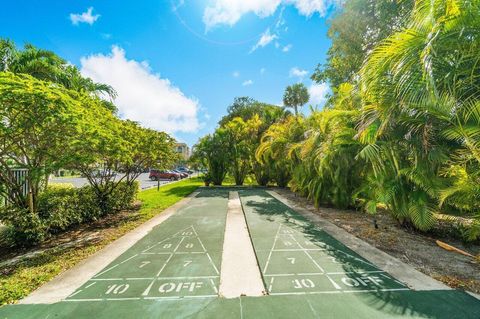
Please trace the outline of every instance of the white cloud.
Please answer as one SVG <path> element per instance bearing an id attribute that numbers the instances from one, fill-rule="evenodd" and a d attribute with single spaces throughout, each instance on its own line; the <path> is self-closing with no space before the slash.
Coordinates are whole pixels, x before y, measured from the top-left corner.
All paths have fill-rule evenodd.
<path id="1" fill-rule="evenodd" d="M 71 13 L 70 15 L 70 19 L 73 25 L 77 25 L 80 23 L 86 23 L 90 25 L 94 25 L 92 24 L 97 21 L 100 16 L 99 14 L 93 15 L 92 16 L 93 11 L 93 7 L 89 7 L 86 12 L 84 12 L 80 14 L 75 14 Z"/>
<path id="2" fill-rule="evenodd" d="M 250 51 L 250 53 L 261 47 L 264 47 L 270 43 L 274 40 L 278 38 L 279 37 L 275 34 L 271 34 L 270 31 L 270 29 L 267 29 L 261 36 L 258 42 L 257 42 L 255 46 L 254 45 Z"/>
<path id="3" fill-rule="evenodd" d="M 295 0 L 297 1 L 293 1 L 300 14 L 307 16 L 310 16 L 318 12 L 320 16 L 325 16 L 329 7 L 333 4 L 335 4 L 335 2 L 328 0 Z"/>
<path id="4" fill-rule="evenodd" d="M 309 86 L 308 90 L 310 95 L 310 104 L 322 106 L 324 105 L 326 101 L 326 96 L 330 93 L 330 89 L 328 85 L 329 84 L 324 83 L 316 84 L 318 83 L 313 83 Z"/>
<path id="5" fill-rule="evenodd" d="M 241 75 L 240 74 L 238 71 L 234 71 L 232 74 L 233 77 L 237 78 Z"/>
<path id="6" fill-rule="evenodd" d="M 238 22 L 244 14 L 252 13 L 262 18 L 268 17 L 274 14 L 280 5 L 291 5 L 295 6 L 299 13 L 305 16 L 310 16 L 316 13 L 322 16 L 325 16 L 329 8 L 337 4 L 340 0 L 209 0 L 208 4 L 205 9 L 203 15 L 203 21 L 206 27 L 207 31 L 212 28 L 218 25 L 227 25 L 232 26 Z"/>
<path id="7" fill-rule="evenodd" d="M 282 49 L 283 52 L 289 52 L 292 47 L 292 44 L 287 44 L 289 45 L 284 46 Z"/>
<path id="8" fill-rule="evenodd" d="M 263 67 L 263 68 L 260 69 L 260 73 L 261 75 L 265 74 L 266 70 L 267 69 Z"/>
<path id="9" fill-rule="evenodd" d="M 232 26 L 238 22 L 243 15 L 251 12 L 262 18 L 270 16 L 274 13 L 281 2 L 281 0 L 210 0 L 209 3 L 205 9 L 203 15 L 203 21 L 206 27 L 207 31 L 217 25 L 228 25 Z"/>
<path id="10" fill-rule="evenodd" d="M 111 85 L 119 94 L 115 101 L 121 117 L 139 122 L 146 127 L 171 133 L 178 132 L 195 132 L 199 127 L 197 116 L 199 108 L 199 102 L 195 99 L 186 97 L 182 91 L 171 83 L 168 79 L 161 78 L 159 74 L 154 74 L 146 62 L 140 62 L 133 60 L 128 60 L 125 55 L 125 51 L 121 48 L 114 46 L 111 53 L 107 55 L 99 54 L 81 58 L 81 71 L 83 75 L 91 78 L 95 81 Z"/>
<path id="11" fill-rule="evenodd" d="M 242 85 L 243 86 L 249 86 L 253 84 L 253 81 L 251 80 L 247 80 L 243 82 Z"/>
<path id="12" fill-rule="evenodd" d="M 305 70 L 299 69 L 298 67 L 294 67 L 290 69 L 289 76 L 292 77 L 297 77 L 301 79 L 306 76 L 309 72 Z"/>

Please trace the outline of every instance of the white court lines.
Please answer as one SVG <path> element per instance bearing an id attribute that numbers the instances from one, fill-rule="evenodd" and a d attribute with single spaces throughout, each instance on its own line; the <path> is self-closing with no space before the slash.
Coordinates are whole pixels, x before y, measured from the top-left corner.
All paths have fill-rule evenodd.
<path id="1" fill-rule="evenodd" d="M 157 246 L 166 241 L 171 239 L 176 238 L 177 235 L 191 228 L 193 229 L 193 225 L 190 226 L 185 228 L 162 240 L 142 251 L 141 254 L 166 254 L 170 255 L 171 253 L 170 252 L 160 253 L 148 253 L 147 251 Z M 123 261 L 112 266 L 102 271 L 94 276 L 93 279 L 99 279 L 96 277 L 98 277 L 110 271 L 134 258 L 138 256 L 140 254 L 136 254 L 132 256 Z M 178 247 L 181 243 L 185 237 L 190 237 L 188 236 L 182 236 L 182 238 L 180 242 L 177 246 Z M 187 253 L 196 253 L 194 252 L 184 252 Z"/>
<path id="2" fill-rule="evenodd" d="M 273 250 L 275 246 L 278 239 L 279 232 L 282 225 L 280 223 L 276 233 L 272 247 L 270 251 L 265 265 L 263 271 L 264 274 L 266 274 L 268 266 L 270 262 Z"/>
<path id="3" fill-rule="evenodd" d="M 335 248 L 323 243 L 322 244 L 327 245 L 328 249 L 307 248 L 310 245 L 317 245 L 319 241 L 311 240 L 299 231 L 286 225 L 279 224 L 273 243 L 272 247 L 268 255 L 263 274 L 268 284 L 268 291 L 270 295 L 305 295 L 309 294 L 350 293 L 365 292 L 392 291 L 409 290 L 409 288 L 404 286 L 402 283 L 387 275 L 384 272 L 368 262 L 344 251 Z M 271 263 L 275 253 L 285 253 L 288 252 L 303 252 L 308 258 L 309 262 L 317 268 L 319 272 L 268 274 L 268 267 Z M 324 252 L 325 258 L 335 258 L 335 254 L 347 257 L 352 261 L 356 261 L 373 267 L 375 270 L 363 269 L 356 271 L 335 271 L 329 272 L 324 269 L 319 261 L 314 258 L 311 253 L 317 251 Z M 340 275 L 349 276 L 367 276 L 370 274 L 377 274 L 388 280 L 392 280 L 403 287 L 394 287 L 388 288 L 372 280 L 371 283 L 377 286 L 375 289 L 364 287 L 361 289 L 352 289 L 349 287 L 343 287 L 334 279 L 329 275 L 336 276 Z M 276 288 L 280 290 L 276 292 L 275 286 L 283 287 L 288 282 L 288 277 L 293 277 L 292 283 L 296 282 L 299 283 L 297 287 L 291 287 L 286 289 L 299 288 L 301 282 L 307 290 L 299 291 L 285 291 L 284 288 Z M 311 276 L 319 278 L 318 276 L 326 278 L 331 285 L 331 288 L 319 286 L 313 290 L 312 288 L 319 284 L 310 280 Z M 280 249 L 276 248 L 281 239 L 285 240 L 293 242 L 299 248 L 294 248 Z M 294 279 L 300 277 L 306 278 L 304 279 Z M 348 281 L 345 284 L 341 278 L 343 284 L 347 285 Z M 278 285 L 276 279 L 280 280 Z M 344 264 L 341 260 L 339 264 Z M 295 260 L 293 257 L 288 259 Z M 302 244 L 305 239 L 305 245 Z M 302 282 L 306 279 L 306 283 Z"/>
<path id="4" fill-rule="evenodd" d="M 324 248 L 315 248 L 311 249 L 309 248 L 305 248 L 290 234 L 292 237 L 302 249 L 292 249 L 288 251 L 318 251 L 334 252 L 334 254 L 339 253 L 349 257 L 357 261 L 378 269 L 378 267 L 371 263 L 361 258 L 359 258 L 344 251 L 331 246 L 326 244 L 324 245 L 328 246 L 328 249 Z M 287 228 L 291 231 L 292 231 L 305 238 L 305 235 L 301 232 L 291 227 L 289 227 L 284 225 L 280 225 Z M 306 241 L 310 241 L 312 244 L 316 245 L 315 242 L 310 240 L 306 238 Z M 276 250 L 273 251 L 286 251 L 288 250 L 283 250 L 280 249 Z"/>
<path id="5" fill-rule="evenodd" d="M 335 275 L 353 275 L 357 274 L 358 275 L 362 275 L 373 274 L 378 273 L 382 275 L 382 277 L 385 272 L 380 270 L 378 271 L 369 271 L 349 272 L 335 272 L 315 273 L 295 273 L 275 274 L 264 274 L 264 277 L 276 277 L 295 276 L 314 276 Z M 392 279 L 386 275 L 383 277 L 388 278 Z"/>
<path id="6" fill-rule="evenodd" d="M 147 252 L 143 253 L 140 254 L 144 255 L 168 255 L 171 253 L 169 252 L 164 252 L 150 253 Z M 176 255 L 182 255 L 197 254 L 203 254 L 206 252 L 176 252 Z"/>
<path id="7" fill-rule="evenodd" d="M 269 284 L 268 291 L 271 291 L 272 289 L 273 283 L 275 278 L 276 277 L 272 276 Z"/>
<path id="8" fill-rule="evenodd" d="M 215 283 L 219 277 L 219 272 L 197 231 L 193 225 L 191 225 L 161 240 L 145 249 L 140 253 L 134 255 L 102 271 L 87 281 L 91 282 L 84 288 L 77 291 L 68 297 L 68 301 L 77 301 L 114 300 L 163 299 L 196 298 L 209 297 L 218 295 L 218 287 Z M 144 277 L 134 277 L 130 271 L 130 277 L 123 277 L 120 270 L 114 275 L 108 272 L 114 269 L 118 270 L 120 265 L 129 268 L 131 264 L 125 264 L 128 262 L 132 263 L 135 257 L 154 255 L 165 255 L 166 260 L 152 264 L 155 268 Z M 106 295 L 102 298 L 82 298 L 75 295 L 82 293 L 86 293 L 86 289 L 98 283 L 102 283 L 111 287 L 118 285 L 121 287 L 127 287 L 120 294 L 129 289 L 130 285 L 136 282 L 135 286 L 141 289 L 140 292 L 129 296 L 114 298 Z M 176 270 L 175 266 L 170 270 L 175 255 L 182 255 L 181 260 L 186 258 L 190 260 L 183 262 L 183 267 L 188 267 L 191 264 L 198 262 L 193 256 L 199 256 L 199 262 L 209 271 L 206 273 L 198 273 L 199 276 L 195 276 L 197 270 L 193 270 L 186 269 L 186 273 L 182 272 L 175 276 Z M 205 282 L 207 288 L 211 286 L 208 291 L 198 291 L 199 295 L 183 295 L 183 293 L 177 294 L 180 291 L 178 287 L 184 288 L 186 284 L 191 284 L 195 280 Z M 175 284 L 177 288 L 175 295 L 170 295 L 158 296 L 156 291 L 152 296 L 151 292 L 156 282 L 167 281 L 159 286 L 165 285 L 170 288 Z M 98 278 L 106 273 L 108 278 Z M 159 247 L 163 243 L 169 246 Z M 175 283 L 175 281 L 185 281 L 182 283 Z M 168 265 L 168 274 L 164 274 L 166 271 Z M 217 295 L 210 295 L 211 291 Z M 183 251 L 185 249 L 191 250 L 193 251 Z M 191 260 L 186 256 L 192 256 Z M 151 250 L 156 248 L 156 252 Z M 178 267 L 182 267 L 180 263 Z M 192 271 L 192 275 L 188 276 Z"/>
<path id="9" fill-rule="evenodd" d="M 385 292 L 400 291 L 411 290 L 408 288 L 387 288 L 383 289 L 379 289 L 357 290 L 345 290 L 339 291 L 341 290 L 323 291 L 312 291 L 292 292 L 288 292 L 270 293 L 270 295 L 304 295 L 325 294 L 332 294 L 353 293 L 360 293 L 381 292 Z"/>
<path id="10" fill-rule="evenodd" d="M 198 235 L 198 234 L 192 224 L 192 229 L 196 236 L 196 237 L 200 243 L 200 244 L 202 248 L 206 254 L 210 262 L 217 274 L 219 274 L 219 272 L 210 255 L 203 244 L 203 243 Z"/>
<path id="11" fill-rule="evenodd" d="M 303 248 L 305 249 L 273 249 L 272 252 L 287 252 L 304 251 L 325 251 L 327 250 L 322 248 L 314 249 L 307 249 Z"/>
<path id="12" fill-rule="evenodd" d="M 192 295 L 188 296 L 179 296 L 157 297 L 133 297 L 111 298 L 100 298 L 78 299 L 67 299 L 62 301 L 67 302 L 82 302 L 103 301 L 118 301 L 139 300 L 143 299 L 150 300 L 180 300 L 187 299 L 210 298 L 216 298 L 219 296 L 217 295 Z"/>
<path id="13" fill-rule="evenodd" d="M 301 249 L 309 258 L 321 272 L 325 273 L 325 271 L 313 258 L 309 253 L 297 240 L 293 235 L 290 235 L 290 236 L 297 244 Z"/>
<path id="14" fill-rule="evenodd" d="M 102 275 L 103 274 L 111 270 L 128 261 L 136 257 L 137 256 L 139 255 L 137 254 L 134 255 L 119 263 L 95 275 L 93 278 L 95 278 Z"/>
<path id="15" fill-rule="evenodd" d="M 162 267 L 158 272 L 156 275 L 156 277 L 159 277 L 163 270 L 164 270 L 168 263 L 172 258 L 175 254 L 175 253 L 178 249 L 182 243 L 184 239 L 184 237 L 182 237 L 180 241 L 174 249 L 172 253 L 169 256 Z"/>
<path id="16" fill-rule="evenodd" d="M 142 294 L 143 298 L 147 299 L 151 289 L 157 280 L 168 279 L 189 279 L 187 280 L 202 278 L 210 279 L 210 283 L 212 284 L 212 287 L 216 293 L 218 292 L 217 288 L 212 278 L 218 278 L 218 276 L 199 276 L 179 277 L 160 277 L 160 276 L 168 264 L 175 255 L 180 254 L 186 254 L 183 252 L 177 252 L 177 251 L 185 239 L 186 238 L 195 237 L 201 245 L 203 252 L 194 252 L 197 253 L 204 254 L 208 257 L 209 262 L 215 271 L 217 275 L 220 274 L 210 255 L 206 249 L 195 228 L 193 225 L 192 225 L 178 232 L 166 239 L 158 243 L 159 244 L 166 240 L 175 238 L 180 234 L 181 239 L 172 252 L 168 252 L 169 256 L 155 276 L 151 282 Z M 158 245 L 153 245 L 143 252 L 145 253 L 150 249 Z M 192 234 L 188 231 L 190 228 Z M 171 298 L 169 297 L 161 297 L 164 298 Z M 154 298 L 158 299 L 157 297 Z"/>
<path id="17" fill-rule="evenodd" d="M 220 277 L 216 275 L 214 276 L 183 276 L 163 277 L 150 277 L 140 278 L 142 277 L 134 278 L 105 278 L 91 279 L 88 281 L 120 281 L 124 280 L 128 281 L 153 280 L 163 280 L 167 279 L 178 280 L 199 279 L 214 279 Z M 85 289 L 87 288 L 89 287 L 85 287 Z"/>
<path id="18" fill-rule="evenodd" d="M 173 251 L 157 273 L 156 277 L 159 277 L 161 273 L 165 268 L 174 255 L 177 249 L 179 248 L 185 237 L 182 237 L 180 241 L 174 249 Z M 149 293 L 153 285 L 157 279 L 155 277 L 150 284 L 142 294 L 142 296 L 148 296 Z M 170 238 L 172 238 L 177 235 L 174 235 Z M 177 233 L 177 234 L 181 232 L 181 231 Z M 185 228 L 188 229 L 189 227 Z"/>
<path id="19" fill-rule="evenodd" d="M 150 246 L 146 249 L 142 251 L 142 253 L 146 253 L 149 250 L 153 248 L 170 239 L 176 238 L 177 235 L 181 233 L 185 233 L 188 229 L 193 228 L 193 225 L 191 225 L 181 230 L 176 233 L 175 233 L 151 246 Z M 183 235 L 182 237 L 189 237 L 191 236 L 187 236 Z"/>

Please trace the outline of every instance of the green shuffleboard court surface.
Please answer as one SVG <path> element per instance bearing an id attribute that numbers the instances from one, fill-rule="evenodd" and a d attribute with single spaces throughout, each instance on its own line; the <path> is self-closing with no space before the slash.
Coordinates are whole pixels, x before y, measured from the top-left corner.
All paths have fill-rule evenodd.
<path id="1" fill-rule="evenodd" d="M 352 293 L 366 291 L 390 291 L 409 290 L 406 286 L 378 268 L 314 225 L 297 213 L 265 192 L 253 191 L 243 191 L 241 197 L 252 240 L 269 295 L 294 294 L 301 294 Z"/>
<path id="2" fill-rule="evenodd" d="M 85 283 L 63 301 L 53 304 L 11 305 L 0 308 L 0 318 L 44 319 L 49 318 L 265 318 L 327 318 L 338 319 L 349 318 L 374 319 L 397 318 L 457 318 L 461 319 L 480 318 L 480 301 L 463 292 L 454 290 L 436 291 L 414 291 L 354 252 L 305 218 L 276 199 L 262 189 L 242 188 L 203 188 L 190 202 L 136 243 L 132 247 Z M 262 297 L 243 297 L 227 299 L 218 296 L 229 191 L 238 191 L 267 295 Z"/>
<path id="3" fill-rule="evenodd" d="M 65 300 L 67 301 L 84 301 L 158 299 L 175 299 L 189 297 L 217 297 L 218 291 L 222 249 L 228 198 L 228 192 L 217 191 L 213 193 L 201 193 L 191 201 L 189 205 L 181 210 L 161 224 L 126 252 L 97 274 Z"/>

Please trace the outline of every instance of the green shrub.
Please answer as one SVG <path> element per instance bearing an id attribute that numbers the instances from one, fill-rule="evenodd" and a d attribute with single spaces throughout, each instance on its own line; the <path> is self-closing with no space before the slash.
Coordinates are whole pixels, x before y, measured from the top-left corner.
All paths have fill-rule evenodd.
<path id="1" fill-rule="evenodd" d="M 53 184 L 40 194 L 38 204 L 38 214 L 32 214 L 26 209 L 16 208 L 12 206 L 0 207 L 0 218 L 9 228 L 9 236 L 15 244 L 25 246 L 37 244 L 52 234 L 58 233 L 67 229 L 72 226 L 97 219 L 105 215 L 116 213 L 129 207 L 137 197 L 139 187 L 138 182 L 131 183 L 121 182 L 115 189 L 104 196 L 104 199 L 100 198 L 91 186 L 86 186 L 76 189 L 68 185 L 59 185 Z"/>
<path id="2" fill-rule="evenodd" d="M 52 185 L 39 196 L 39 207 L 38 209 L 40 218 L 44 221 L 45 225 L 47 225 L 49 233 L 54 233 L 65 230 L 72 225 L 81 223 L 84 219 L 83 216 L 82 201 L 80 201 L 79 191 L 71 187 Z"/>
<path id="3" fill-rule="evenodd" d="M 12 242 L 19 246 L 33 245 L 42 241 L 47 237 L 47 228 L 43 220 L 36 214 L 32 214 L 28 209 L 15 207 L 11 205 L 0 207 L 0 220 L 9 227 L 8 230 L 8 236 Z"/>
<path id="4" fill-rule="evenodd" d="M 131 184 L 125 182 L 121 182 L 113 191 L 107 198 L 107 206 L 109 210 L 109 213 L 112 213 L 129 208 L 136 198 L 138 193 L 139 187 L 139 183 L 136 181 Z"/>

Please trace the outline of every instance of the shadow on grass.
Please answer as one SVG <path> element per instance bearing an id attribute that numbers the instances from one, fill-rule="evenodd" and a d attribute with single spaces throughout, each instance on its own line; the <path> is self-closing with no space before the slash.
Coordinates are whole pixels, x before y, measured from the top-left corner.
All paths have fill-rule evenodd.
<path id="1" fill-rule="evenodd" d="M 88 255 L 78 255 L 79 250 L 96 244 L 91 241 L 74 246 L 54 248 L 47 251 L 41 252 L 34 256 L 22 260 L 12 265 L 4 266 L 0 269 L 0 305 L 13 303 L 26 296 L 32 291 L 42 284 L 48 281 L 56 275 L 58 269 L 64 269 L 68 264 L 72 262 L 72 254 L 77 256 L 77 260 L 83 259 Z"/>

